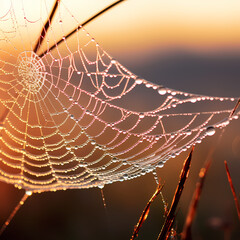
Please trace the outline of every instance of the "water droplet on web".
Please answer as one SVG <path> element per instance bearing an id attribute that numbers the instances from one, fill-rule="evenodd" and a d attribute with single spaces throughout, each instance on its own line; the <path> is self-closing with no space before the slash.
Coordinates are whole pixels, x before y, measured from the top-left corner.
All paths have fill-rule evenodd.
<path id="1" fill-rule="evenodd" d="M 192 98 L 191 100 L 190 98 L 191 103 L 194 103 L 198 100 L 196 98 Z"/>
<path id="2" fill-rule="evenodd" d="M 118 161 L 116 157 L 113 157 L 111 161 L 114 163 Z"/>
<path id="3" fill-rule="evenodd" d="M 136 84 L 142 84 L 143 82 L 143 80 L 142 79 L 138 79 L 134 82 L 136 82 Z"/>
<path id="4" fill-rule="evenodd" d="M 196 140 L 196 143 L 201 143 L 202 142 L 201 138 L 198 137 Z"/>
<path id="5" fill-rule="evenodd" d="M 227 121 L 222 122 L 222 126 L 224 126 L 224 127 L 228 125 L 230 123 L 227 119 Z"/>
<path id="6" fill-rule="evenodd" d="M 66 148 L 67 150 L 71 150 L 71 146 L 69 145 L 67 145 Z"/>
<path id="7" fill-rule="evenodd" d="M 146 86 L 148 88 L 152 87 L 153 85 L 149 83 L 147 83 Z"/>
<path id="8" fill-rule="evenodd" d="M 157 165 L 157 167 L 161 168 L 165 165 L 164 164 L 163 162 L 159 162 Z"/>
<path id="9" fill-rule="evenodd" d="M 119 181 L 121 182 L 125 180 L 124 179 L 123 177 L 119 177 Z"/>
<path id="10" fill-rule="evenodd" d="M 189 129 L 188 130 L 187 129 L 185 133 L 187 134 L 185 135 L 191 135 L 192 133 L 193 132 Z"/>
<path id="11" fill-rule="evenodd" d="M 158 93 L 161 95 L 165 95 L 167 91 L 164 87 L 160 87 L 159 89 L 158 87 Z"/>
<path id="12" fill-rule="evenodd" d="M 146 172 L 148 173 L 152 171 L 153 169 L 151 165 L 147 166 L 146 167 Z"/>
<path id="13" fill-rule="evenodd" d="M 32 194 L 32 192 L 30 191 L 26 191 L 26 194 L 29 196 L 33 195 Z"/>
<path id="14" fill-rule="evenodd" d="M 209 126 L 208 128 L 207 126 L 206 133 L 209 137 L 210 136 L 214 135 L 216 131 L 214 127 L 213 126 Z"/>
<path id="15" fill-rule="evenodd" d="M 124 174 L 123 177 L 126 181 L 128 178 L 128 174 Z"/>

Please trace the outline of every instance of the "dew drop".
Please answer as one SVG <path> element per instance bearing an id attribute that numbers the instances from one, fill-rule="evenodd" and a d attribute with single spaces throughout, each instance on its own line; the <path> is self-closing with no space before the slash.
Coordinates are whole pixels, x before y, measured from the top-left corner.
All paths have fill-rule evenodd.
<path id="1" fill-rule="evenodd" d="M 157 167 L 161 168 L 165 165 L 164 164 L 163 162 L 159 162 L 157 165 Z"/>
<path id="2" fill-rule="evenodd" d="M 29 197 L 30 196 L 32 195 L 32 191 L 26 191 L 26 193 Z"/>
<path id="3" fill-rule="evenodd" d="M 118 161 L 116 157 L 113 157 L 111 161 L 114 163 Z"/>
<path id="4" fill-rule="evenodd" d="M 230 122 L 228 120 L 222 123 L 223 126 L 227 126 Z"/>
<path id="5" fill-rule="evenodd" d="M 202 142 L 201 138 L 197 138 L 196 141 L 196 143 L 201 143 Z"/>
<path id="6" fill-rule="evenodd" d="M 152 87 L 152 84 L 148 83 L 146 85 L 147 89 L 148 88 Z"/>
<path id="7" fill-rule="evenodd" d="M 185 133 L 187 134 L 185 135 L 191 135 L 192 133 L 193 132 L 189 129 L 188 130 L 187 129 Z"/>
<path id="8" fill-rule="evenodd" d="M 124 174 L 123 177 L 126 181 L 128 178 L 128 174 Z"/>
<path id="9" fill-rule="evenodd" d="M 136 84 L 142 84 L 143 82 L 143 80 L 142 79 L 138 79 L 134 82 L 136 82 Z"/>
<path id="10" fill-rule="evenodd" d="M 66 148 L 67 150 L 71 150 L 71 146 L 69 145 L 67 145 Z"/>
<path id="11" fill-rule="evenodd" d="M 214 127 L 213 126 L 209 126 L 208 128 L 207 126 L 206 133 L 209 137 L 210 136 L 214 135 L 216 131 Z"/>
<path id="12" fill-rule="evenodd" d="M 165 88 L 161 87 L 158 88 L 158 93 L 161 95 L 165 95 L 167 91 Z"/>

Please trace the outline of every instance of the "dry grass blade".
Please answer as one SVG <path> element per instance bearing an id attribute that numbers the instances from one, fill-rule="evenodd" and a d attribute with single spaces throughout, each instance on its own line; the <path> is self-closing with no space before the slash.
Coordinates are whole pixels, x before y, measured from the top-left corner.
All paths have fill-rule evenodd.
<path id="1" fill-rule="evenodd" d="M 230 117 L 232 117 L 236 111 L 240 104 L 240 100 L 239 98 L 235 106 L 230 115 Z"/>
<path id="2" fill-rule="evenodd" d="M 197 184 L 196 183 L 196 187 L 188 212 L 184 228 L 182 235 L 182 240 L 188 240 L 192 239 L 191 234 L 191 228 L 196 212 L 197 207 L 200 197 L 203 187 L 206 175 L 210 166 L 211 162 L 211 160 L 209 160 L 205 165 L 205 167 L 200 170 L 199 175 L 199 180 Z"/>
<path id="3" fill-rule="evenodd" d="M 230 186 L 234 199 L 237 210 L 237 213 L 240 221 L 240 206 L 238 200 L 233 184 L 231 176 L 229 170 L 228 166 L 226 161 L 224 161 L 227 175 Z"/>
<path id="4" fill-rule="evenodd" d="M 180 177 L 179 183 L 176 189 L 172 203 L 167 215 L 165 222 L 160 233 L 158 237 L 158 240 L 165 240 L 166 238 L 169 234 L 171 230 L 171 228 L 175 218 L 175 212 L 184 188 L 185 182 L 188 177 L 191 161 L 194 148 L 193 148 L 185 161 L 181 172 Z"/>
<path id="5" fill-rule="evenodd" d="M 105 8 L 87 20 L 81 24 L 76 28 L 66 35 L 64 39 L 62 38 L 53 45 L 46 50 L 45 52 L 41 53 L 39 57 L 43 57 L 46 53 L 54 49 L 58 45 L 65 40 L 71 36 L 80 29 L 89 23 L 96 18 L 104 13 L 117 5 L 122 2 L 126 0 L 119 0 L 110 5 Z"/>
<path id="6" fill-rule="evenodd" d="M 134 229 L 133 236 L 132 234 L 131 240 L 132 240 L 138 236 L 138 233 L 143 224 L 147 218 L 150 210 L 150 207 L 152 203 L 157 196 L 161 191 L 163 187 L 163 185 L 159 184 L 155 192 L 150 199 L 147 204 L 145 208 L 142 213 L 141 218 L 140 216 L 139 220 Z"/>
<path id="7" fill-rule="evenodd" d="M 45 24 L 43 28 L 42 29 L 41 33 L 37 42 L 35 46 L 33 51 L 34 51 L 36 54 L 39 48 L 40 48 L 43 41 L 49 28 L 53 18 L 60 3 L 60 0 L 56 0 L 50 15 Z"/>

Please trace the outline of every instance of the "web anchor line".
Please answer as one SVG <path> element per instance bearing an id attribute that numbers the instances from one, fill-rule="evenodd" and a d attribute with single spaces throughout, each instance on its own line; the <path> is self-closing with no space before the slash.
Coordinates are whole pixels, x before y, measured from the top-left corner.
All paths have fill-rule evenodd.
<path id="1" fill-rule="evenodd" d="M 5 230 L 12 220 L 13 218 L 21 207 L 32 194 L 32 192 L 30 191 L 26 191 L 24 195 L 18 203 L 12 212 L 4 223 L 0 230 L 0 236 L 2 235 Z"/>

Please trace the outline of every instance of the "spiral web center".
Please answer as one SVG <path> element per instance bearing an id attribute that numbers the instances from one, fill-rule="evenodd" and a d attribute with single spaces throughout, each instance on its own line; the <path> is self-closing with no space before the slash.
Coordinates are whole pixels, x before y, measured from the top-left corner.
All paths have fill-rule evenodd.
<path id="1" fill-rule="evenodd" d="M 43 85 L 45 80 L 45 75 L 46 75 L 44 63 L 42 61 L 38 56 L 38 55 L 31 51 L 25 51 L 21 53 L 20 53 L 17 60 L 17 68 L 19 79 L 21 83 L 25 89 L 32 93 L 35 93 L 39 91 Z"/>

